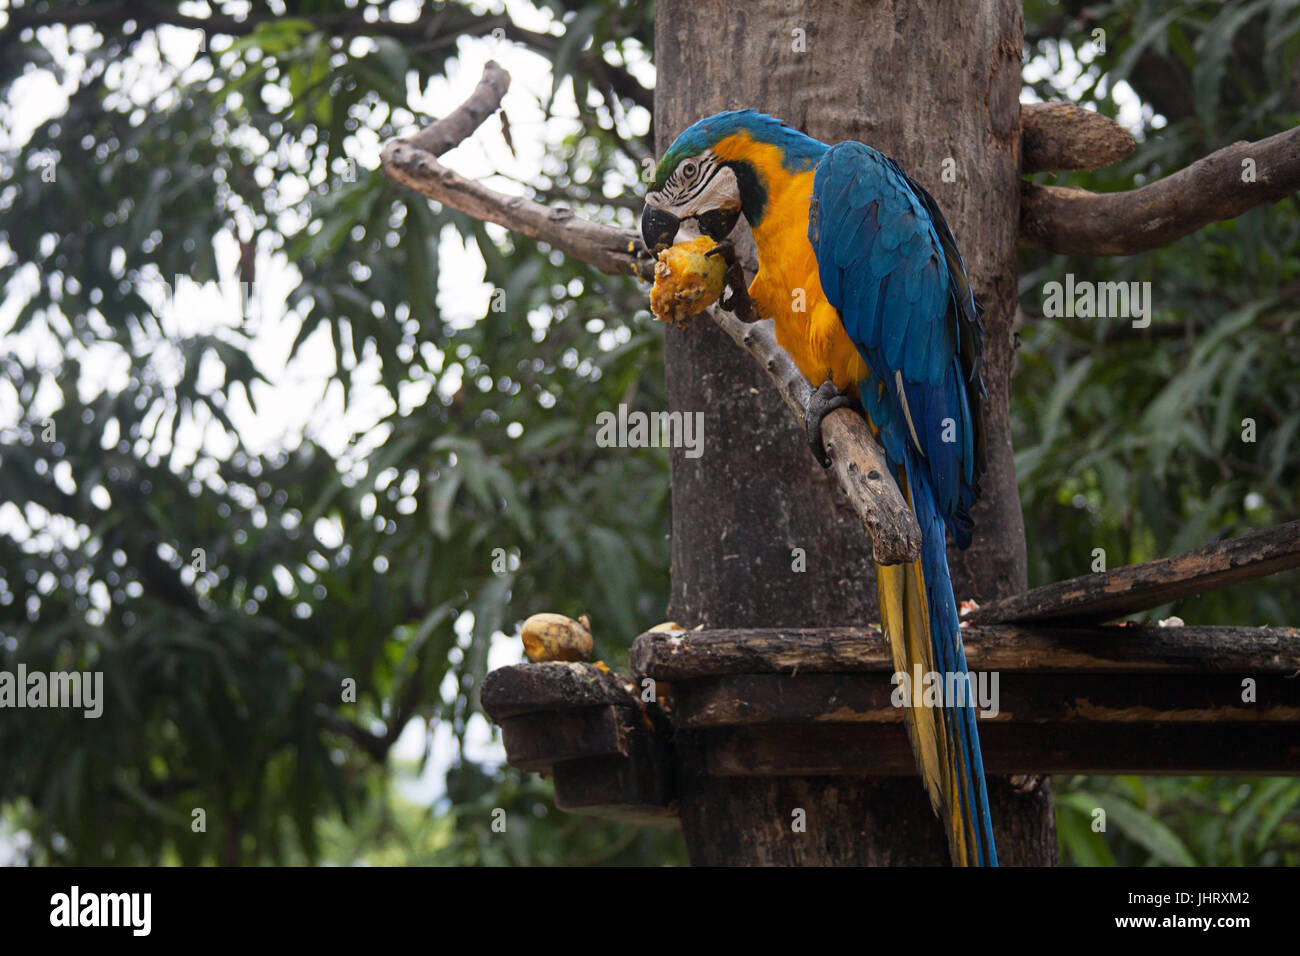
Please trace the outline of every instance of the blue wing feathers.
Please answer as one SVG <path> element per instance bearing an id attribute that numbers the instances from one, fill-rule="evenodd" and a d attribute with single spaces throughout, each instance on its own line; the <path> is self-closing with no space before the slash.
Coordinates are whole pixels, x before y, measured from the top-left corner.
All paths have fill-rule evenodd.
<path id="1" fill-rule="evenodd" d="M 890 370 L 903 369 L 903 349 L 909 325 L 914 318 L 918 321 L 922 321 L 906 298 L 906 275 L 903 269 L 891 274 L 889 286 L 884 296 L 885 322 L 883 329 L 883 340 L 885 364 Z"/>
<path id="2" fill-rule="evenodd" d="M 983 393 L 978 374 L 982 336 L 978 313 L 954 239 L 934 200 L 887 157 L 860 143 L 842 143 L 830 148 L 818 163 L 813 183 L 819 225 L 810 231 L 823 289 L 872 374 L 858 386 L 860 395 L 892 466 L 904 472 L 923 537 L 921 561 L 927 594 L 935 665 L 947 673 L 967 673 L 945 549 L 945 525 L 961 548 L 970 543 L 970 510 L 977 496 L 984 451 L 979 406 Z M 952 771 L 969 811 L 970 842 L 982 864 L 995 866 L 996 860 L 974 708 L 945 707 L 944 720 L 952 747 Z"/>
<path id="3" fill-rule="evenodd" d="M 982 442 L 974 433 L 980 427 L 971 407 L 971 374 L 957 357 L 970 364 L 972 356 L 960 354 L 955 310 L 974 316 L 974 307 L 962 267 L 952 236 L 932 200 L 889 159 L 861 143 L 842 143 L 829 148 L 816 167 L 814 187 L 818 220 L 814 244 L 823 290 L 831 304 L 840 310 L 844 327 L 874 375 L 887 381 L 887 399 L 895 406 L 889 420 L 911 435 L 893 379 L 900 372 L 921 458 L 919 466 L 935 490 L 941 515 L 961 547 L 969 542 L 969 508 L 976 495 Z"/>
<path id="4" fill-rule="evenodd" d="M 846 228 L 836 245 L 835 260 L 840 267 L 851 267 L 856 260 L 864 255 L 865 250 L 869 249 L 872 239 L 879 231 L 877 204 L 873 202 L 862 207 L 856 228 Z"/>
<path id="5" fill-rule="evenodd" d="M 888 275 L 896 268 L 899 260 L 897 243 L 891 246 L 889 242 L 892 232 L 888 227 L 888 223 L 883 222 L 872 243 L 869 267 L 871 273 L 879 276 Z"/>
<path id="6" fill-rule="evenodd" d="M 881 340 L 878 313 L 879 287 L 852 283 L 837 308 L 842 308 L 842 314 L 854 316 L 852 327 L 845 321 L 846 331 L 855 342 L 862 342 L 868 349 L 878 349 Z"/>

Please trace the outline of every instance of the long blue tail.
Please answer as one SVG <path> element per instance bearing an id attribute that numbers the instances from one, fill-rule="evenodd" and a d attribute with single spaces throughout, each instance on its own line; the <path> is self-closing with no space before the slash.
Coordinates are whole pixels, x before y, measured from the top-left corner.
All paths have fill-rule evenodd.
<path id="1" fill-rule="evenodd" d="M 947 561 L 945 527 L 922 469 L 908 468 L 908 488 L 923 540 L 920 562 L 926 596 L 930 641 L 936 668 L 943 676 L 969 674 L 960 631 L 959 617 Z M 978 732 L 973 680 L 969 686 L 964 679 L 955 684 L 960 689 L 968 686 L 972 693 L 965 693 L 954 705 L 944 707 L 943 716 L 950 745 L 947 749 L 955 792 L 948 797 L 958 805 L 950 809 L 966 830 L 967 860 L 968 865 L 997 866 L 997 858 Z"/>

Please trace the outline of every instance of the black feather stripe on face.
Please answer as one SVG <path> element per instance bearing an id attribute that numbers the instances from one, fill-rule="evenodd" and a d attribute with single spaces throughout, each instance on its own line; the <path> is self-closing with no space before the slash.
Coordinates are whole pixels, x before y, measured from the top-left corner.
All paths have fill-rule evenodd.
<path id="1" fill-rule="evenodd" d="M 751 163 L 744 161 L 732 161 L 725 164 L 735 175 L 741 196 L 743 213 L 751 226 L 756 226 L 761 222 L 766 208 L 768 197 L 766 185 Z"/>

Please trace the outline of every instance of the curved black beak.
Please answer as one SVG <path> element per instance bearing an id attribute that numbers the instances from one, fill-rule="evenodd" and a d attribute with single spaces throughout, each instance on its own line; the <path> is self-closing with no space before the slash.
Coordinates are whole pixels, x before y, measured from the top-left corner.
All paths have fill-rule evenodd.
<path id="1" fill-rule="evenodd" d="M 651 252 L 656 251 L 658 247 L 670 245 L 675 237 L 680 225 L 679 219 L 669 212 L 647 205 L 643 212 L 641 226 L 643 238 L 646 246 Z"/>

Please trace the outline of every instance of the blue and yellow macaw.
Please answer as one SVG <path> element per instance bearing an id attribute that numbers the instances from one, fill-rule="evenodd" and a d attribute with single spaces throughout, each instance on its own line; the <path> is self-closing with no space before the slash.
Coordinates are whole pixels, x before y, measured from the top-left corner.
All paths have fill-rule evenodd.
<path id="1" fill-rule="evenodd" d="M 918 520 L 924 542 L 919 559 L 910 565 L 876 566 L 880 612 L 896 669 L 913 679 L 906 720 L 921 776 L 947 831 L 953 862 L 960 866 L 997 864 L 973 701 L 939 707 L 923 707 L 918 674 L 964 675 L 968 672 L 945 550 L 945 527 L 962 549 L 971 543 L 971 515 L 985 458 L 982 415 L 983 387 L 979 372 L 984 332 L 956 242 L 934 200 L 890 158 L 857 141 L 828 146 L 761 112 L 726 111 L 695 123 L 675 140 L 658 166 L 641 222 L 649 250 L 704 234 L 723 243 L 743 214 L 756 241 L 759 269 L 748 290 L 760 317 L 774 319 L 776 337 L 818 392 L 808 423 L 814 453 L 826 464 L 820 440 L 820 417 L 856 395 Z"/>

